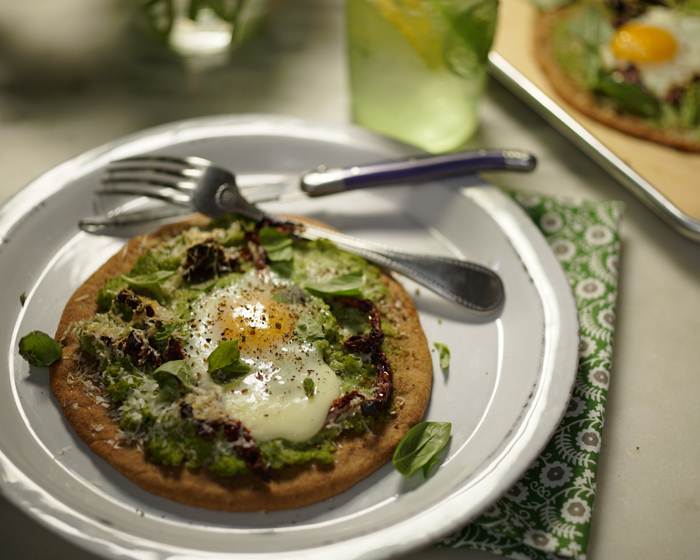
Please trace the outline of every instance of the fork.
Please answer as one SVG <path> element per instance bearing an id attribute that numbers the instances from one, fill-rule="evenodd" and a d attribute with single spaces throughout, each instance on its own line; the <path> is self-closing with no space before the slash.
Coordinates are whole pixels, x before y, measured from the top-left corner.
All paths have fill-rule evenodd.
<path id="1" fill-rule="evenodd" d="M 143 196 L 167 202 L 176 208 L 140 210 L 82 219 L 79 224 L 82 229 L 91 233 L 98 233 L 107 226 L 132 224 L 165 217 L 170 217 L 193 210 L 211 217 L 234 213 L 256 221 L 271 218 L 241 194 L 233 174 L 205 159 L 196 157 L 180 158 L 161 156 L 139 156 L 111 162 L 102 181 L 104 188 L 97 193 Z M 402 274 L 446 299 L 467 308 L 474 318 L 489 318 L 501 310 L 505 297 L 502 280 L 495 272 L 479 264 L 449 257 L 406 253 L 330 230 L 301 222 L 292 222 L 299 226 L 298 236 L 307 239 L 329 239 L 342 248 L 359 255 L 374 263 Z"/>

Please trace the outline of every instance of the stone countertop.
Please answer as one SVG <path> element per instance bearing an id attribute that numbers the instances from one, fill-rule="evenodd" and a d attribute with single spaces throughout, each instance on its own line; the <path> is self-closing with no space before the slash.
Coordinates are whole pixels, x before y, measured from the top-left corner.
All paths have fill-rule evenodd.
<path id="1" fill-rule="evenodd" d="M 121 2 L 67 1 L 43 4 L 41 9 L 8 2 L 0 10 L 0 170 L 0 201 L 6 199 L 34 177 L 63 160 L 112 139 L 154 125 L 185 118 L 224 113 L 281 113 L 329 123 L 349 122 L 341 6 L 336 1 L 308 0 L 300 11 L 297 3 L 281 2 L 274 8 L 267 33 L 240 50 L 226 67 L 206 70 L 185 66 L 133 33 L 131 21 Z M 599 473 L 599 484 L 589 552 L 590 559 L 672 558 L 676 560 L 697 558 L 700 545 L 700 444 L 700 246 L 677 235 L 516 98 L 496 84 L 490 84 L 482 108 L 482 127 L 474 144 L 489 146 L 507 145 L 530 149 L 539 156 L 539 170 L 529 175 L 490 175 L 491 181 L 519 189 L 598 200 L 617 199 L 626 203 L 614 365 Z M 88 560 L 95 558 L 42 527 L 0 497 L 0 529 L 4 558 Z M 495 558 L 489 555 L 447 550 L 427 550 L 411 553 L 407 558 Z M 44 22 L 54 22 L 50 32 Z"/>

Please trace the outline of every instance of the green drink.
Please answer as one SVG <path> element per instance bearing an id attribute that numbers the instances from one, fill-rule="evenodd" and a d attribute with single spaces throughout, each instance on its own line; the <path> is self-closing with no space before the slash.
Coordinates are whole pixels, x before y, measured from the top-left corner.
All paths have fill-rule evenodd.
<path id="1" fill-rule="evenodd" d="M 347 0 L 347 23 L 353 118 L 359 124 L 432 152 L 448 151 L 462 145 L 476 130 L 478 123 L 477 105 L 484 84 L 486 61 L 495 29 L 498 0 Z"/>

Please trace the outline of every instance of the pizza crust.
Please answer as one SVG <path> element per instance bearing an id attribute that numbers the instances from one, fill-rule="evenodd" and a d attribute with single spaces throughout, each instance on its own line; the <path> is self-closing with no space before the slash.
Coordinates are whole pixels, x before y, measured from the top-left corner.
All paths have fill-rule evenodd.
<path id="1" fill-rule="evenodd" d="M 428 404 L 432 382 L 432 359 L 413 303 L 403 288 L 387 274 L 382 276 L 389 289 L 389 301 L 394 303 L 390 313 L 398 324 L 399 344 L 392 344 L 392 351 L 388 356 L 394 371 L 394 389 L 396 414 L 372 432 L 357 436 L 340 436 L 335 454 L 335 464 L 328 466 L 311 464 L 301 467 L 291 467 L 273 474 L 271 481 L 266 483 L 252 475 L 238 476 L 230 481 L 215 478 L 202 471 L 170 470 L 146 461 L 142 450 L 135 446 L 120 446 L 119 429 L 111 417 L 99 390 L 78 376 L 78 343 L 69 328 L 73 322 L 91 318 L 96 312 L 96 295 L 107 279 L 128 272 L 141 254 L 159 241 L 174 235 L 189 227 L 208 223 L 203 216 L 194 216 L 186 221 L 165 226 L 152 235 L 133 238 L 78 288 L 66 305 L 55 338 L 65 343 L 63 358 L 51 367 L 51 389 L 61 409 L 77 434 L 96 453 L 129 479 L 149 492 L 193 506 L 226 511 L 266 511 L 300 507 L 321 501 L 344 491 L 382 466 L 389 460 L 395 447 L 409 428 L 422 419 Z"/>
<path id="2" fill-rule="evenodd" d="M 580 6 L 575 4 L 554 11 L 542 12 L 537 17 L 535 26 L 534 49 L 535 57 L 557 94 L 573 107 L 585 115 L 606 125 L 637 137 L 685 151 L 700 152 L 700 141 L 690 139 L 681 132 L 671 129 L 664 130 L 650 125 L 642 119 L 616 111 L 611 107 L 600 104 L 590 92 L 582 88 L 564 73 L 556 60 L 551 38 L 553 27 L 571 15 Z"/>

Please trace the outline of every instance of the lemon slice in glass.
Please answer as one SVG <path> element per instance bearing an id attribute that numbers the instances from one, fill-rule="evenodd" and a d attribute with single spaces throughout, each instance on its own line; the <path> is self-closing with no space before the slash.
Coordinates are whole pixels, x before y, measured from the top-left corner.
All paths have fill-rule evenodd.
<path id="1" fill-rule="evenodd" d="M 375 4 L 382 16 L 402 34 L 425 63 L 428 68 L 437 69 L 443 65 L 443 34 L 440 28 L 439 19 L 428 2 L 421 0 L 374 0 Z"/>

